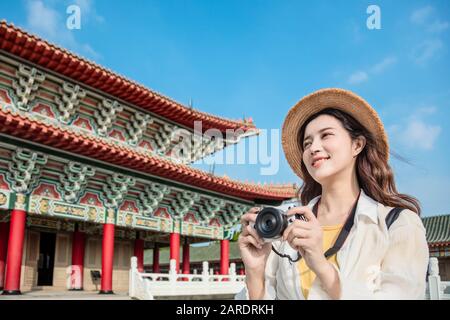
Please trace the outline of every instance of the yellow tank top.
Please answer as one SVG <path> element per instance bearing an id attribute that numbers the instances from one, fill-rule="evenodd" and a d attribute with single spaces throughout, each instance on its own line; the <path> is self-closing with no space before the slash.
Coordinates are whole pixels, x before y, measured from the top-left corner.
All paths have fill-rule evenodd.
<path id="1" fill-rule="evenodd" d="M 306 300 L 309 294 L 309 291 L 316 276 L 309 268 L 306 264 L 304 259 L 301 259 L 297 265 L 299 272 L 301 280 L 301 289 Z M 344 224 L 338 224 L 340 225 L 328 226 L 322 226 L 323 234 L 323 252 L 324 252 L 333 246 Z M 336 258 L 336 253 L 328 258 L 328 262 L 329 261 L 339 267 Z"/>

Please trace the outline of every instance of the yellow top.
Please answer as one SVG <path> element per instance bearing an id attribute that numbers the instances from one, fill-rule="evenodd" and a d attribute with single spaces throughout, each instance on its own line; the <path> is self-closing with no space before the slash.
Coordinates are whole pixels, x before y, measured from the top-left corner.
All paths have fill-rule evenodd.
<path id="1" fill-rule="evenodd" d="M 301 289 L 306 300 L 309 294 L 310 289 L 316 276 L 314 272 L 312 272 L 306 264 L 303 258 L 297 264 L 301 280 Z M 324 252 L 333 246 L 344 224 L 338 224 L 340 225 L 328 226 L 322 226 L 323 234 L 323 252 Z M 336 258 L 336 254 L 328 257 L 328 261 L 338 266 Z"/>

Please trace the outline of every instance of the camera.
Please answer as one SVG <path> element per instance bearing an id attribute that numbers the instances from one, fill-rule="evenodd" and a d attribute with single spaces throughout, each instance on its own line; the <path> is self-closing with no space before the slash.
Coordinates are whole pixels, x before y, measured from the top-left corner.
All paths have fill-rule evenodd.
<path id="1" fill-rule="evenodd" d="M 260 237 L 266 242 L 271 242 L 275 241 L 281 237 L 287 226 L 293 222 L 297 219 L 306 220 L 303 214 L 296 214 L 289 217 L 285 214 L 287 213 L 282 210 L 274 207 L 264 207 L 258 214 L 255 222 L 253 226 Z"/>

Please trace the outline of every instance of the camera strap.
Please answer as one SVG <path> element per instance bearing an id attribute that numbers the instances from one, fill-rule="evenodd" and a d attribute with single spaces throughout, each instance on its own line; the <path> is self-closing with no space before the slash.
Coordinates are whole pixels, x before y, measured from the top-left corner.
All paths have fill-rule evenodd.
<path id="1" fill-rule="evenodd" d="M 354 219 L 356 212 L 357 206 L 359 199 L 361 191 L 360 192 L 352 208 L 350 215 L 348 216 L 346 221 L 333 246 L 326 251 L 324 255 L 326 259 L 333 255 L 337 253 L 341 248 L 348 236 L 352 228 L 354 223 Z M 317 218 L 318 204 L 319 206 L 320 199 L 319 200 L 314 206 L 313 209 L 313 213 Z"/>

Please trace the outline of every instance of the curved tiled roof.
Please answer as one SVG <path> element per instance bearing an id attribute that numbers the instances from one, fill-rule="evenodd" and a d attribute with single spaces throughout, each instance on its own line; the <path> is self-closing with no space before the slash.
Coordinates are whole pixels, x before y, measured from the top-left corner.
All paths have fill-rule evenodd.
<path id="1" fill-rule="evenodd" d="M 0 49 L 47 69 L 68 77 L 76 81 L 104 92 L 144 109 L 183 125 L 194 128 L 194 121 L 202 121 L 202 127 L 203 131 L 212 128 L 225 132 L 227 128 L 235 130 L 241 129 L 245 132 L 251 130 L 257 130 L 251 121 L 246 122 L 231 120 L 189 108 L 169 98 L 162 95 L 99 65 L 28 33 L 3 20 L 0 23 Z"/>
<path id="2" fill-rule="evenodd" d="M 450 215 L 439 215 L 441 216 L 424 217 L 422 219 L 425 229 L 426 227 L 426 232 L 427 242 L 431 245 L 450 245 Z"/>
<path id="3" fill-rule="evenodd" d="M 166 159 L 152 155 L 140 153 L 130 148 L 105 142 L 99 138 L 69 131 L 65 129 L 33 120 L 23 115 L 14 114 L 10 111 L 0 110 L 0 132 L 16 137 L 69 152 L 73 154 L 77 154 L 120 166 L 198 187 L 202 189 L 207 189 L 231 196 L 249 200 L 261 199 L 275 201 L 280 201 L 293 198 L 296 194 L 294 185 L 266 186 L 244 183 L 227 178 L 219 177 L 183 164 L 178 164 Z"/>

